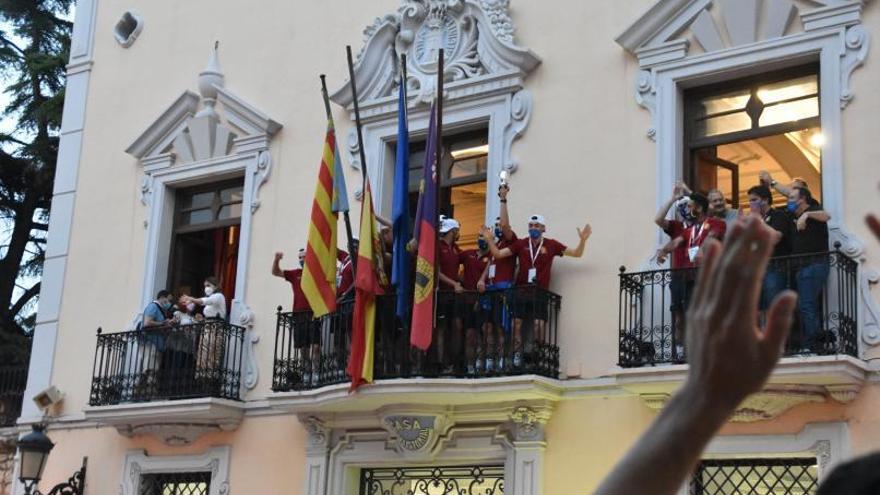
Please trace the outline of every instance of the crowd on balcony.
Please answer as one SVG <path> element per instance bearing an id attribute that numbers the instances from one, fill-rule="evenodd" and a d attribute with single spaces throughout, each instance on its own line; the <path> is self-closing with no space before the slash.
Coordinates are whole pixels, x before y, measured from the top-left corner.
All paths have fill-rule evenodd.
<path id="1" fill-rule="evenodd" d="M 591 232 L 589 224 L 578 230 L 577 247 L 571 248 L 545 235 L 548 221 L 541 215 L 531 215 L 527 221 L 528 236 L 521 239 L 510 225 L 507 203 L 510 188 L 504 183 L 498 190 L 501 208 L 493 228 L 482 227 L 478 233 L 476 248 L 463 250 L 458 244 L 462 227 L 456 219 L 441 215 L 438 224 L 439 237 L 437 263 L 438 292 L 433 344 L 427 353 L 402 348 L 404 339 L 385 345 L 387 355 L 400 361 L 412 359 L 419 368 L 425 360 L 439 366 L 439 375 L 463 374 L 470 376 L 498 373 L 523 367 L 527 351 L 541 348 L 548 343 L 548 324 L 554 305 L 549 291 L 553 261 L 560 256 L 581 257 Z M 305 361 L 302 380 L 315 383 L 327 346 L 337 346 L 334 356 L 344 355 L 348 349 L 338 347 L 347 340 L 337 333 L 350 331 L 350 323 L 336 319 L 334 324 L 342 329 L 328 328 L 327 320 L 311 319 L 311 308 L 302 287 L 305 250 L 299 250 L 299 267 L 288 269 L 281 268 L 282 252 L 276 253 L 272 266 L 272 274 L 289 282 L 293 292 L 293 344 L 296 361 Z M 354 277 L 351 255 L 339 249 L 337 268 L 337 312 L 347 312 L 346 302 L 351 299 Z M 409 322 L 395 315 L 395 304 L 386 303 L 378 305 L 378 339 L 387 339 L 405 334 Z M 386 279 L 391 280 L 391 257 L 394 241 L 390 222 L 380 217 Z M 409 297 L 412 287 L 389 289 L 393 297 Z M 416 267 L 414 262 L 408 280 L 415 280 Z M 525 343 L 526 327 L 534 343 Z M 411 241 L 406 248 L 414 253 L 417 248 Z"/>
<path id="2" fill-rule="evenodd" d="M 821 310 L 821 297 L 829 275 L 829 261 L 821 255 L 829 250 L 828 215 L 814 197 L 803 179 L 795 178 L 790 185 L 779 184 L 766 172 L 761 172 L 759 183 L 748 189 L 748 209 L 731 210 L 721 190 L 713 189 L 706 196 L 692 191 L 682 182 L 676 183 L 672 195 L 657 212 L 655 222 L 670 238 L 656 253 L 657 263 L 664 263 L 668 257 L 673 270 L 670 280 L 670 306 L 675 332 L 676 354 L 683 357 L 686 326 L 684 316 L 694 290 L 696 274 L 693 269 L 701 265 L 702 248 L 708 239 L 722 240 L 731 225 L 741 217 L 754 216 L 772 228 L 775 235 L 771 261 L 763 280 L 759 306 L 762 316 L 776 296 L 789 286 L 798 293 L 798 312 L 803 330 L 800 340 L 801 353 L 815 352 L 820 344 Z M 786 197 L 788 202 L 782 207 L 774 207 L 772 189 Z M 799 258 L 796 263 L 786 262 L 793 257 Z"/>

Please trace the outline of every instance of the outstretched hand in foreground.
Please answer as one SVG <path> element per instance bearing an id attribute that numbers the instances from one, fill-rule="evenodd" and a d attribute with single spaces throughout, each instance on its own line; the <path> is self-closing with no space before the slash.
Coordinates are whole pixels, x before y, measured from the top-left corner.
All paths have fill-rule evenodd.
<path id="1" fill-rule="evenodd" d="M 654 422 L 602 483 L 595 493 L 603 495 L 625 495 L 647 493 L 658 495 L 677 493 L 697 463 L 707 443 L 746 397 L 762 388 L 779 358 L 791 324 L 797 296 L 791 291 L 782 292 L 773 302 L 767 313 L 767 325 L 763 328 L 757 327 L 759 297 L 766 267 L 778 235 L 759 218 L 748 216 L 737 220 L 728 232 L 723 245 L 714 239 L 707 240 L 703 247 L 702 264 L 687 316 L 689 371 L 684 385 L 672 398 Z"/>

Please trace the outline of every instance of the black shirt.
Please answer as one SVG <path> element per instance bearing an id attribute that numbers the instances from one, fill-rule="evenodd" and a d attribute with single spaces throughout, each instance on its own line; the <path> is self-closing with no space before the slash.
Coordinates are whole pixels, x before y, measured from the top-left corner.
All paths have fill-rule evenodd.
<path id="1" fill-rule="evenodd" d="M 829 250 L 829 236 L 827 222 L 820 222 L 811 218 L 807 218 L 805 230 L 797 230 L 796 223 L 799 216 L 792 214 L 791 219 L 793 232 L 792 241 L 792 254 L 804 254 L 825 252 Z M 818 211 L 822 210 L 821 204 L 816 203 L 809 206 L 805 212 Z"/>
<path id="2" fill-rule="evenodd" d="M 771 257 L 777 257 L 790 255 L 792 251 L 792 242 L 793 232 L 796 228 L 795 224 L 791 221 L 790 215 L 783 209 L 771 209 L 764 216 L 765 223 L 782 234 L 782 238 L 775 246 Z"/>

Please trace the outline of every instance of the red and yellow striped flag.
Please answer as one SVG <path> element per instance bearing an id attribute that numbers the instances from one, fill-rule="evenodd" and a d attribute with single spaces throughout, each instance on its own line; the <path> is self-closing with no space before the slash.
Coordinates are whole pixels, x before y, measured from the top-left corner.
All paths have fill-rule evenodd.
<path id="1" fill-rule="evenodd" d="M 311 214 L 306 252 L 301 284 L 303 292 L 312 309 L 314 319 L 336 310 L 337 220 L 337 215 L 332 210 L 335 191 L 334 185 L 336 140 L 335 131 L 332 120 L 328 119 L 328 124 L 319 173 Z"/>
<path id="2" fill-rule="evenodd" d="M 352 341 L 348 372 L 351 378 L 351 390 L 356 390 L 361 384 L 373 382 L 375 330 L 376 296 L 384 293 L 383 286 L 387 284 L 384 272 L 377 272 L 384 269 L 381 263 L 381 242 L 376 224 L 369 179 L 365 181 L 364 195 L 362 200 L 361 221 L 359 234 L 360 238 L 355 276 L 355 304 L 352 323 Z"/>

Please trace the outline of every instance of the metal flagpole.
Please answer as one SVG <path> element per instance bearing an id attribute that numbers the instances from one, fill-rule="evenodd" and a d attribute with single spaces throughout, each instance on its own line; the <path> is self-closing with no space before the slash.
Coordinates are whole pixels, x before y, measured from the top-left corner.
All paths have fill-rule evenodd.
<path id="1" fill-rule="evenodd" d="M 349 211 L 347 210 L 343 212 L 343 214 L 347 237 L 347 243 L 349 255 L 352 262 L 352 273 L 354 273 L 357 264 L 353 262 L 356 260 L 357 253 L 353 253 L 353 237 Z M 320 77 L 322 88 L 322 94 L 325 106 L 326 114 L 329 122 L 333 120 L 329 98 L 326 83 L 326 76 L 322 74 L 318 77 Z M 345 190 L 342 194 L 348 194 Z M 334 134 L 335 132 L 335 123 L 334 125 Z M 334 153 L 337 151 L 334 148 Z"/>
<path id="2" fill-rule="evenodd" d="M 359 104 L 353 65 L 353 60 L 351 46 L 347 44 L 346 49 L 348 66 L 350 78 L 350 84 L 353 100 L 353 104 L 359 149 L 363 182 L 362 185 L 362 191 L 365 190 L 367 175 L 367 166 L 365 157 L 365 153 L 362 134 L 362 129 L 359 112 Z"/>
<path id="3" fill-rule="evenodd" d="M 437 326 L 439 296 L 440 286 L 439 281 L 440 263 L 440 230 L 441 226 L 439 221 L 440 209 L 440 200 L 442 193 L 442 133 L 443 83 L 444 61 L 444 49 L 440 47 L 438 55 L 437 98 L 436 113 L 436 127 L 437 131 L 436 142 L 435 169 L 436 176 L 435 213 L 438 217 L 434 219 L 436 224 L 435 243 L 434 298 L 434 326 Z M 442 363 L 443 357 L 440 358 Z"/>

